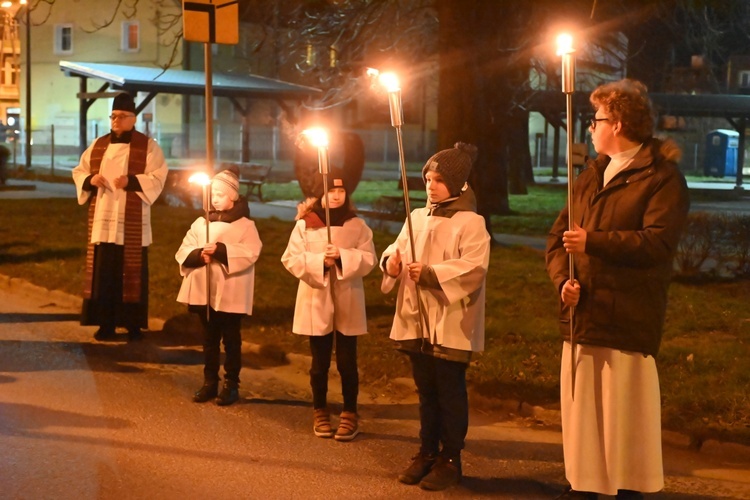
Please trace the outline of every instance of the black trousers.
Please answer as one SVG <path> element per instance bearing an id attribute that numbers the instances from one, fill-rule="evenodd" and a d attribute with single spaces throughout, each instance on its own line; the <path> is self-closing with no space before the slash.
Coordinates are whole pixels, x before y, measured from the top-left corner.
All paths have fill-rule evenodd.
<path id="1" fill-rule="evenodd" d="M 149 280 L 148 261 L 148 247 L 142 247 L 141 286 L 141 300 L 137 303 L 123 303 L 122 299 L 123 279 L 124 246 L 111 243 L 99 243 L 94 248 L 94 265 L 92 281 L 92 297 L 83 301 L 80 325 L 96 325 L 112 331 L 118 326 L 125 327 L 129 329 L 148 328 L 148 284 Z"/>
<path id="2" fill-rule="evenodd" d="M 419 399 L 421 452 L 427 454 L 441 453 L 449 457 L 458 457 L 465 444 L 465 438 L 468 431 L 468 397 L 466 385 L 466 363 L 445 360 L 421 353 L 408 352 L 412 364 L 413 376 L 418 391 Z"/>
<path id="3" fill-rule="evenodd" d="M 330 366 L 335 336 L 336 365 L 341 378 L 343 401 L 343 410 L 356 413 L 359 382 L 357 362 L 357 336 L 347 336 L 337 331 L 323 336 L 310 336 L 310 345 L 312 357 L 312 363 L 310 371 L 310 380 L 313 396 L 313 405 L 315 409 L 327 407 L 328 374 Z"/>
<path id="4" fill-rule="evenodd" d="M 225 355 L 224 369 L 226 381 L 234 382 L 238 384 L 241 367 L 241 321 L 244 315 L 242 314 L 221 312 L 211 309 L 208 321 L 204 310 L 199 316 L 204 328 L 204 342 L 203 346 L 204 360 L 204 381 L 210 383 L 219 382 L 220 352 L 220 344 L 223 340 Z"/>

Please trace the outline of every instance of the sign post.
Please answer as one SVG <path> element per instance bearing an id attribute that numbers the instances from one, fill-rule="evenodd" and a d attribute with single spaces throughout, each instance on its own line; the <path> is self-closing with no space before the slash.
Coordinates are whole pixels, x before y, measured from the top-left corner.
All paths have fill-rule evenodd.
<path id="1" fill-rule="evenodd" d="M 213 101 L 212 76 L 212 54 L 211 43 L 228 44 L 237 44 L 239 40 L 239 13 L 238 0 L 183 0 L 183 36 L 186 41 L 204 42 L 204 69 L 206 77 L 205 91 L 206 143 L 207 170 L 212 174 L 214 169 L 213 164 L 214 155 L 213 146 Z"/>

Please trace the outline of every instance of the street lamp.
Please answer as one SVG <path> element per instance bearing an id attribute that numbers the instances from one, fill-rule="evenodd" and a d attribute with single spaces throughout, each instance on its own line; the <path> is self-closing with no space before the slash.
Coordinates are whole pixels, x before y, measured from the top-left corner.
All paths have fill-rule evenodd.
<path id="1" fill-rule="evenodd" d="M 8 11 L 17 6 L 13 13 L 14 19 L 19 12 L 20 8 L 24 8 L 25 22 L 26 23 L 25 42 L 26 63 L 25 70 L 26 108 L 25 119 L 26 151 L 26 170 L 31 170 L 31 151 L 32 147 L 31 124 L 31 38 L 30 27 L 31 29 L 30 14 L 31 6 L 28 0 L 17 0 L 18 3 L 12 0 L 3 0 L 0 4 L 0 8 Z"/>

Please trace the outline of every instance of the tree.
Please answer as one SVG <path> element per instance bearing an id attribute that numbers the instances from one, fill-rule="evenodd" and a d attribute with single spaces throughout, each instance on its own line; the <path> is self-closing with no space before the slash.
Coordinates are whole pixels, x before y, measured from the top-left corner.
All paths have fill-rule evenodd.
<path id="1" fill-rule="evenodd" d="M 531 91 L 529 77 L 532 66 L 539 66 L 543 74 L 549 74 L 549 57 L 537 58 L 541 46 L 551 51 L 545 31 L 554 14 L 560 14 L 560 8 L 552 9 L 553 2 L 518 2 L 506 0 L 467 0 L 460 2 L 448 0 L 391 2 L 374 0 L 343 0 L 335 2 L 300 2 L 297 7 L 299 22 L 296 40 L 340 49 L 341 66 L 334 68 L 321 67 L 314 70 L 318 85 L 337 90 L 327 95 L 341 98 L 353 72 L 362 65 L 364 56 L 379 53 L 422 71 L 430 71 L 434 68 L 424 61 L 434 54 L 438 60 L 439 89 L 438 98 L 438 149 L 447 148 L 459 140 L 477 144 L 479 152 L 472 183 L 477 193 L 480 212 L 488 219 L 491 213 L 509 213 L 508 186 L 515 193 L 525 193 L 527 183 L 533 182 L 528 141 L 528 110 L 524 105 Z M 565 13 L 580 16 L 590 2 L 570 2 Z"/>
<path id="2" fill-rule="evenodd" d="M 535 90 L 532 74 L 539 75 L 542 88 L 560 89 L 559 61 L 551 44 L 555 27 L 565 24 L 585 37 L 585 51 L 597 56 L 580 60 L 579 75 L 593 85 L 615 66 L 627 67 L 628 75 L 644 80 L 653 91 L 663 87 L 663 69 L 674 63 L 681 49 L 711 57 L 726 56 L 725 41 L 733 37 L 746 48 L 750 43 L 737 19 L 745 19 L 750 7 L 741 0 L 641 0 L 600 2 L 592 0 L 518 2 L 514 0 L 323 0 L 240 0 L 240 19 L 261 27 L 260 35 L 246 54 L 252 58 L 272 46 L 274 77 L 285 68 L 295 68 L 301 81 L 324 89 L 324 96 L 308 106 L 321 110 L 344 104 L 369 89 L 363 74 L 366 65 L 381 66 L 395 64 L 408 68 L 413 80 L 438 74 L 438 148 L 446 148 L 460 140 L 477 144 L 479 153 L 471 184 L 476 188 L 480 212 L 489 220 L 492 213 L 509 213 L 508 193 L 526 193 L 526 185 L 533 182 L 529 144 L 529 97 Z M 139 0 L 117 0 L 117 6 L 136 8 Z M 320 57 L 317 64 L 311 57 L 316 54 Z"/>

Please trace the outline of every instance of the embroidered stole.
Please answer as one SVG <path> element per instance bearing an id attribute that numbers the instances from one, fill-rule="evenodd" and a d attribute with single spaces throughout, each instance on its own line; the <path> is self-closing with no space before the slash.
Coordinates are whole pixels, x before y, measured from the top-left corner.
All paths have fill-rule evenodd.
<path id="1" fill-rule="evenodd" d="M 142 201 L 135 191 L 126 191 L 126 197 L 124 231 L 123 293 L 122 299 L 124 303 L 138 303 L 141 298 L 142 235 Z M 137 175 L 145 172 L 149 137 L 134 130 L 132 136 L 129 149 L 128 170 L 127 175 Z M 88 212 L 88 244 L 86 262 L 86 273 L 84 287 L 84 298 L 91 299 L 92 293 L 94 258 L 94 245 L 91 241 L 97 196 L 91 196 Z M 97 139 L 92 150 L 90 161 L 90 170 L 92 175 L 98 174 L 105 151 L 110 144 L 111 133 Z"/>

